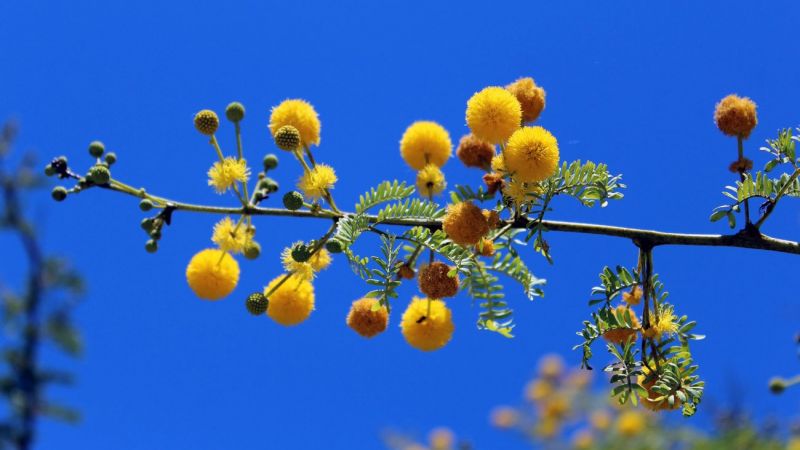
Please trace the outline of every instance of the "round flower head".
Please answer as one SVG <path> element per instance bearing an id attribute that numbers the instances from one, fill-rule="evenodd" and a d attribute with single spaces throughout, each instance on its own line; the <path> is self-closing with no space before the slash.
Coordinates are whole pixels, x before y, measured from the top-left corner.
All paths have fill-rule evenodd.
<path id="1" fill-rule="evenodd" d="M 400 141 L 401 156 L 409 166 L 416 170 L 420 170 L 429 163 L 440 167 L 444 165 L 451 155 L 452 151 L 452 144 L 448 131 L 437 123 L 430 121 L 417 121 L 407 128 Z"/>
<path id="2" fill-rule="evenodd" d="M 467 103 L 466 118 L 467 123 L 472 133 L 478 138 L 494 144 L 499 144 L 504 142 L 510 137 L 512 133 L 520 127 L 522 118 L 521 105 L 514 95 L 501 87 L 488 87 L 470 97 Z"/>
<path id="3" fill-rule="evenodd" d="M 295 276 L 290 276 L 287 280 L 276 289 L 272 294 L 268 296 L 268 302 L 267 315 L 280 325 L 291 326 L 296 325 L 306 320 L 310 315 L 314 308 L 314 289 L 312 284 L 308 281 Z M 279 283 L 280 283 L 286 275 L 281 275 L 270 282 L 265 288 L 264 293 L 266 295 Z"/>
<path id="4" fill-rule="evenodd" d="M 577 432 L 573 438 L 572 441 L 573 448 L 577 450 L 588 450 L 594 448 L 594 437 L 591 431 L 585 429 Z"/>
<path id="5" fill-rule="evenodd" d="M 440 300 L 431 300 L 414 297 L 402 317 L 401 326 L 402 333 L 407 342 L 413 347 L 423 351 L 432 351 L 440 348 L 447 344 L 451 338 L 454 330 L 454 326 L 450 309 Z"/>
<path id="6" fill-rule="evenodd" d="M 463 246 L 475 245 L 489 230 L 488 222 L 481 210 L 471 202 L 467 201 L 449 205 L 442 224 L 444 230 L 452 241 Z"/>
<path id="7" fill-rule="evenodd" d="M 276 107 L 272 109 L 269 126 L 271 132 L 274 138 L 278 130 L 283 126 L 290 125 L 297 129 L 300 133 L 301 141 L 304 146 L 309 146 L 312 144 L 319 145 L 320 141 L 320 131 L 321 125 L 317 114 L 312 105 L 305 101 L 300 99 L 290 99 L 284 101 Z"/>
<path id="8" fill-rule="evenodd" d="M 535 121 L 538 118 L 545 106 L 545 93 L 544 89 L 536 85 L 532 78 L 531 77 L 521 78 L 506 86 L 506 89 L 514 95 L 521 104 L 522 112 L 522 121 L 526 123 Z"/>
<path id="9" fill-rule="evenodd" d="M 487 191 L 486 191 L 489 196 L 493 196 L 500 190 L 504 187 L 505 183 L 503 176 L 497 172 L 492 172 L 486 173 L 482 176 L 484 183 L 487 187 Z"/>
<path id="10" fill-rule="evenodd" d="M 542 358 L 539 364 L 538 370 L 540 375 L 545 378 L 552 379 L 557 379 L 564 373 L 565 367 L 563 359 L 559 355 L 551 354 Z"/>
<path id="11" fill-rule="evenodd" d="M 482 256 L 488 257 L 493 256 L 495 252 L 495 248 L 492 240 L 484 238 L 478 243 L 478 253 Z"/>
<path id="12" fill-rule="evenodd" d="M 250 175 L 250 170 L 247 166 L 245 160 L 228 157 L 221 161 L 215 162 L 209 170 L 208 175 L 209 179 L 208 184 L 213 187 L 218 194 L 223 194 L 229 189 L 233 187 L 236 182 L 246 183 Z"/>
<path id="13" fill-rule="evenodd" d="M 194 120 L 195 128 L 201 133 L 209 136 L 214 134 L 218 128 L 219 124 L 219 119 L 215 111 L 207 110 L 202 110 L 195 115 Z"/>
<path id="14" fill-rule="evenodd" d="M 244 251 L 252 241 L 252 234 L 247 232 L 246 226 L 239 224 L 235 224 L 230 217 L 225 217 L 216 224 L 213 229 L 212 240 L 223 251 L 234 253 L 243 253 Z"/>
<path id="15" fill-rule="evenodd" d="M 430 450 L 450 450 L 453 448 L 455 441 L 454 433 L 448 428 L 441 427 L 432 430 L 429 434 L 428 440 L 430 445 Z"/>
<path id="16" fill-rule="evenodd" d="M 434 164 L 427 164 L 417 173 L 416 184 L 417 188 L 420 194 L 427 197 L 431 197 L 440 194 L 446 187 L 446 183 L 444 175 L 440 168 Z"/>
<path id="17" fill-rule="evenodd" d="M 590 416 L 589 421 L 592 427 L 598 430 L 602 431 L 607 429 L 610 427 L 612 418 L 609 412 L 605 410 L 601 409 L 593 412 Z"/>
<path id="18" fill-rule="evenodd" d="M 300 132 L 293 125 L 286 125 L 279 128 L 274 134 L 274 139 L 277 147 L 283 150 L 289 151 L 293 151 L 298 149 L 301 143 L 301 139 Z"/>
<path id="19" fill-rule="evenodd" d="M 515 205 L 520 206 L 528 202 L 533 198 L 528 196 L 528 188 L 526 183 L 519 181 L 515 177 L 506 183 L 502 191 L 503 196 L 511 200 Z"/>
<path id="20" fill-rule="evenodd" d="M 455 296 L 459 287 L 459 280 L 457 276 L 452 277 L 448 276 L 448 272 L 452 269 L 449 266 L 441 262 L 433 262 L 426 265 L 422 265 L 419 271 L 418 281 L 419 287 L 421 292 L 430 298 L 438 299 Z"/>
<path id="21" fill-rule="evenodd" d="M 663 336 L 668 336 L 678 332 L 678 317 L 674 314 L 674 305 L 667 305 L 659 311 L 658 316 L 652 320 L 651 327 L 645 332 L 648 337 L 653 337 L 659 339 Z"/>
<path id="22" fill-rule="evenodd" d="M 462 137 L 457 148 L 456 153 L 458 157 L 465 166 L 485 169 L 489 167 L 492 159 L 495 155 L 495 149 L 494 145 L 477 138 L 473 134 L 469 134 Z"/>
<path id="23" fill-rule="evenodd" d="M 330 264 L 332 260 L 330 253 L 327 249 L 321 248 L 314 254 L 310 258 L 308 262 L 311 266 L 313 270 L 317 272 L 326 269 Z"/>
<path id="24" fill-rule="evenodd" d="M 746 97 L 740 97 L 736 95 L 728 95 L 717 104 L 714 115 L 714 119 L 718 128 L 725 134 L 731 136 L 738 136 L 746 139 L 757 124 L 756 104 L 750 99 Z"/>
<path id="25" fill-rule="evenodd" d="M 353 302 L 346 320 L 347 325 L 363 337 L 370 338 L 386 330 L 388 323 L 388 313 L 385 307 L 381 306 L 376 309 L 372 309 L 379 301 L 372 298 L 363 298 Z"/>
<path id="26" fill-rule="evenodd" d="M 303 193 L 306 198 L 315 199 L 323 198 L 329 189 L 332 189 L 335 183 L 338 179 L 333 168 L 324 164 L 318 164 L 309 172 L 304 173 L 298 182 L 298 187 Z"/>
<path id="27" fill-rule="evenodd" d="M 526 385 L 524 393 L 525 399 L 532 403 L 538 403 L 550 396 L 554 393 L 555 388 L 552 382 L 547 379 L 534 379 Z"/>
<path id="28" fill-rule="evenodd" d="M 516 410 L 510 407 L 502 406 L 494 409 L 490 415 L 490 421 L 493 426 L 503 429 L 507 429 L 515 426 L 518 422 L 519 416 Z"/>
<path id="29" fill-rule="evenodd" d="M 284 269 L 288 272 L 293 274 L 293 277 L 309 281 L 313 280 L 315 272 L 310 262 L 306 261 L 300 262 L 301 261 L 296 261 L 292 254 L 292 247 L 288 247 L 283 250 L 281 255 L 281 259 Z"/>
<path id="30" fill-rule="evenodd" d="M 640 327 L 640 323 L 634 311 L 630 309 L 632 327 L 626 327 L 613 329 L 605 332 L 602 336 L 609 342 L 619 344 L 625 344 L 631 336 L 635 340 L 637 336 L 637 331 Z M 623 314 L 627 306 L 621 305 L 616 308 L 615 315 Z"/>
<path id="31" fill-rule="evenodd" d="M 559 160 L 559 151 L 556 138 L 547 130 L 538 126 L 533 127 L 525 127 L 518 130 L 509 138 L 508 143 L 504 151 L 505 164 L 509 172 L 513 173 L 514 177 L 524 182 L 536 182 L 544 180 L 555 173 L 558 168 Z"/>
<path id="32" fill-rule="evenodd" d="M 642 432 L 646 426 L 646 422 L 645 418 L 641 412 L 636 410 L 625 410 L 619 416 L 616 425 L 617 432 L 623 436 L 628 437 L 636 436 Z"/>
<path id="33" fill-rule="evenodd" d="M 625 303 L 631 306 L 637 306 L 641 301 L 643 293 L 642 289 L 638 286 L 634 286 L 630 292 L 625 292 L 622 294 L 622 298 Z"/>
<path id="34" fill-rule="evenodd" d="M 199 298 L 209 300 L 218 300 L 229 295 L 235 288 L 238 282 L 240 271 L 238 263 L 232 256 L 218 249 L 206 249 L 199 252 L 192 257 L 186 269 L 186 278 L 191 289 Z"/>
<path id="35" fill-rule="evenodd" d="M 506 166 L 504 154 L 500 154 L 493 157 L 491 161 L 491 168 L 494 172 L 503 173 L 509 173 Z"/>

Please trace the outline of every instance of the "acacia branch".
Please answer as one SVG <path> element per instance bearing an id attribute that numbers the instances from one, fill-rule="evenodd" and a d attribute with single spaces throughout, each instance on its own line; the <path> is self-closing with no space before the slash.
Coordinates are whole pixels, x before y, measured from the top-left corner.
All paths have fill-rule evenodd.
<path id="1" fill-rule="evenodd" d="M 800 255 L 800 243 L 771 237 L 762 234 L 753 228 L 749 227 L 735 234 L 726 235 L 712 234 L 696 234 L 674 233 L 651 230 L 605 225 L 573 222 L 533 219 L 523 217 L 507 224 L 514 228 L 521 229 L 530 228 L 536 224 L 540 224 L 549 231 L 602 235 L 630 239 L 638 246 L 650 247 L 670 245 L 735 247 L 756 249 Z M 325 211 L 317 212 L 252 206 L 234 207 L 222 207 L 191 204 L 167 200 L 167 206 L 178 210 L 218 214 L 312 218 L 335 220 L 354 214 L 349 212 L 336 213 Z M 387 219 L 379 222 L 383 224 L 412 227 L 418 226 L 439 230 L 442 226 L 441 220 L 405 219 Z M 107 184 L 101 187 L 136 196 L 140 196 Z M 378 217 L 374 215 L 364 215 L 371 223 L 378 223 Z"/>

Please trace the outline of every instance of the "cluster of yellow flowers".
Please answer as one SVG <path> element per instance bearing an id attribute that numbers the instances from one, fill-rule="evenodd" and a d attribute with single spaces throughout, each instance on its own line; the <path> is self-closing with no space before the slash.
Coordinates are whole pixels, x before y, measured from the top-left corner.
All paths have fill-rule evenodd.
<path id="1" fill-rule="evenodd" d="M 580 450 L 595 448 L 599 445 L 597 440 L 598 436 L 616 435 L 625 438 L 630 438 L 641 435 L 646 429 L 653 418 L 641 411 L 620 404 L 615 401 L 588 402 L 591 381 L 590 372 L 578 369 L 566 370 L 562 359 L 556 355 L 547 355 L 541 359 L 536 376 L 528 382 L 524 390 L 524 397 L 526 404 L 522 407 L 499 406 L 490 413 L 490 422 L 497 428 L 509 430 L 515 429 L 544 442 L 553 442 L 564 433 L 571 433 L 572 447 Z"/>
<path id="2" fill-rule="evenodd" d="M 545 105 L 545 91 L 530 78 L 523 78 L 505 87 L 489 87 L 473 95 L 467 103 L 466 121 L 471 133 L 462 137 L 456 153 L 465 166 L 483 168 L 488 189 L 493 192 L 503 188 L 511 202 L 521 207 L 531 195 L 540 192 L 539 183 L 557 171 L 559 155 L 556 139 L 544 128 L 525 125 L 538 118 Z M 314 161 L 310 146 L 320 144 L 320 120 L 312 105 L 303 100 L 291 98 L 271 110 L 269 128 L 277 147 L 292 154 L 304 170 L 296 185 L 301 193 L 293 192 L 284 197 L 284 205 L 293 210 L 306 207 L 313 212 L 322 211 L 321 201 L 327 202 L 331 213 L 339 214 L 331 192 L 337 180 L 334 168 Z M 261 295 L 253 294 L 245 302 L 250 313 L 267 315 L 280 324 L 294 325 L 306 320 L 314 308 L 313 278 L 331 263 L 331 254 L 326 248 L 329 235 L 309 244 L 298 242 L 283 251 L 281 258 L 286 273 L 272 280 Z M 452 314 L 442 299 L 457 295 L 460 281 L 452 268 L 431 256 L 429 263 L 420 266 L 418 280 L 420 291 L 426 296 L 413 298 L 402 315 L 400 327 L 405 340 L 415 348 L 426 351 L 439 349 L 451 339 L 454 329 Z M 212 240 L 218 248 L 204 250 L 193 257 L 186 271 L 190 287 L 202 299 L 217 300 L 230 294 L 238 281 L 239 267 L 232 255 L 257 256 L 260 251 L 250 217 L 244 213 L 237 221 L 227 216 L 214 226 Z M 452 154 L 452 142 L 446 129 L 436 122 L 419 120 L 407 128 L 400 141 L 400 156 L 417 172 L 416 185 L 420 194 L 429 199 L 443 192 L 446 182 L 442 168 Z M 238 157 L 225 156 L 215 136 L 220 121 L 214 111 L 204 110 L 195 116 L 195 127 L 209 139 L 219 158 L 208 171 L 209 183 L 219 194 L 233 192 L 244 205 L 256 203 L 278 188 L 265 173 L 277 165 L 277 159 L 270 154 L 264 161 L 265 171 L 258 174 L 258 191 L 249 197 L 247 186 L 251 172 L 239 149 Z M 488 233 L 499 225 L 500 219 L 496 212 L 479 209 L 472 201 L 448 205 L 442 228 L 453 242 L 474 249 L 480 255 L 491 256 L 495 249 Z M 375 299 L 363 298 L 353 302 L 346 323 L 363 337 L 372 337 L 385 330 L 388 324 L 388 310 Z M 244 108 L 237 103 L 229 106 L 225 114 L 236 126 L 238 139 L 239 123 L 244 118 Z M 407 279 L 416 276 L 414 266 L 401 267 L 400 276 Z"/>

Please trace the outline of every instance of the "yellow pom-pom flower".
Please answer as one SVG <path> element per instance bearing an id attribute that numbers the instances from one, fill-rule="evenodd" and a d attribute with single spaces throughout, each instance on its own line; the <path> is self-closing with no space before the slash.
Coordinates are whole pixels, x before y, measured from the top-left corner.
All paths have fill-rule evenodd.
<path id="1" fill-rule="evenodd" d="M 544 180 L 556 172 L 559 162 L 559 151 L 556 138 L 547 130 L 539 126 L 522 128 L 513 133 L 509 139 L 506 147 L 503 153 L 505 158 L 505 164 L 509 172 L 513 173 L 514 177 L 524 182 L 536 182 Z"/>
<path id="2" fill-rule="evenodd" d="M 503 154 L 501 154 L 493 157 L 491 161 L 491 167 L 493 171 L 503 174 L 508 172 Z"/>
<path id="3" fill-rule="evenodd" d="M 736 95 L 728 95 L 719 102 L 716 106 L 714 115 L 714 119 L 717 126 L 724 134 L 731 136 L 738 136 L 746 139 L 757 124 L 756 104 L 750 99 L 746 97 L 740 97 Z"/>
<path id="4" fill-rule="evenodd" d="M 520 181 L 513 177 L 509 182 L 506 183 L 502 191 L 503 192 L 503 196 L 511 200 L 515 205 L 520 206 L 530 201 L 532 199 L 528 195 L 528 188 L 526 183 Z"/>
<path id="5" fill-rule="evenodd" d="M 320 248 L 314 255 L 312 255 L 308 262 L 311 266 L 313 270 L 317 272 L 325 269 L 331 264 L 332 258 L 328 250 L 324 248 Z"/>
<path id="6" fill-rule="evenodd" d="M 417 121 L 407 128 L 400 141 L 401 156 L 409 166 L 416 170 L 420 170 L 428 164 L 433 164 L 439 167 L 443 166 L 452 154 L 452 144 L 448 131 L 437 123 L 430 121 Z"/>
<path id="7" fill-rule="evenodd" d="M 640 411 L 632 410 L 625 410 L 619 416 L 616 425 L 617 432 L 623 436 L 628 437 L 632 437 L 641 433 L 646 428 L 646 420 L 644 416 Z"/>
<path id="8" fill-rule="evenodd" d="M 302 144 L 309 147 L 311 144 L 320 145 L 320 136 L 321 124 L 317 113 L 312 105 L 306 101 L 301 99 L 289 99 L 284 101 L 277 106 L 272 108 L 270 119 L 269 128 L 274 138 L 278 130 L 282 127 L 288 125 L 292 126 L 298 130 L 300 134 Z"/>
<path id="9" fill-rule="evenodd" d="M 646 332 L 646 335 L 659 339 L 663 336 L 668 336 L 678 332 L 678 317 L 674 314 L 674 305 L 668 305 L 659 311 L 658 317 L 653 319 L 651 326 Z"/>
<path id="10" fill-rule="evenodd" d="M 538 118 L 545 106 L 545 90 L 537 85 L 531 77 L 521 78 L 506 86 L 506 89 L 514 95 L 521 104 L 522 112 L 522 121 L 526 123 L 535 121 Z"/>
<path id="11" fill-rule="evenodd" d="M 448 343 L 452 336 L 454 329 L 451 312 L 442 300 L 432 300 L 414 297 L 402 317 L 401 326 L 402 333 L 407 342 L 413 347 L 423 351 L 431 351 L 439 349 Z"/>
<path id="12" fill-rule="evenodd" d="M 227 296 L 235 289 L 239 279 L 240 271 L 238 263 L 232 256 L 218 249 L 205 249 L 194 255 L 187 266 L 186 273 L 187 282 L 192 290 L 199 298 L 209 300 L 218 300 Z"/>
<path id="13" fill-rule="evenodd" d="M 427 164 L 417 173 L 416 184 L 417 188 L 420 194 L 427 197 L 431 197 L 440 194 L 446 187 L 446 183 L 444 175 L 440 168 L 434 164 Z"/>
<path id="14" fill-rule="evenodd" d="M 234 253 L 243 253 L 244 251 L 252 241 L 252 235 L 248 233 L 245 226 L 241 223 L 235 224 L 230 217 L 225 217 L 214 225 L 212 237 L 212 241 L 223 251 Z"/>
<path id="15" fill-rule="evenodd" d="M 250 175 L 250 169 L 248 168 L 245 160 L 228 157 L 221 161 L 215 162 L 209 170 L 208 175 L 209 179 L 208 184 L 213 187 L 218 194 L 222 194 L 233 187 L 236 182 L 246 183 Z"/>
<path id="16" fill-rule="evenodd" d="M 494 144 L 504 143 L 521 125 L 522 115 L 521 105 L 515 96 L 504 88 L 498 87 L 488 87 L 470 97 L 467 103 L 466 118 L 467 124 L 474 135 L 478 138 Z"/>
<path id="17" fill-rule="evenodd" d="M 296 325 L 306 320 L 310 315 L 314 308 L 315 299 L 313 285 L 308 281 L 296 276 L 291 276 L 269 295 L 268 294 L 284 279 L 285 275 L 281 275 L 270 282 L 264 289 L 264 294 L 267 295 L 269 302 L 268 304 L 267 315 L 280 325 L 291 326 Z"/>
<path id="18" fill-rule="evenodd" d="M 331 190 L 338 179 L 333 168 L 325 164 L 318 164 L 309 172 L 304 173 L 298 182 L 298 187 L 303 193 L 305 197 L 312 199 L 324 198 L 330 188 Z"/>
<path id="19" fill-rule="evenodd" d="M 443 229 L 452 241 L 463 246 L 467 246 L 477 244 L 482 237 L 489 231 L 489 227 L 487 219 L 483 214 L 482 210 L 476 206 L 470 201 L 448 205 L 447 212 L 443 220 Z"/>
<path id="20" fill-rule="evenodd" d="M 310 262 L 301 262 L 295 261 L 292 255 L 291 247 L 282 250 L 281 258 L 284 269 L 288 272 L 293 274 L 293 276 L 303 280 L 311 281 L 314 278 L 315 272 Z"/>
<path id="21" fill-rule="evenodd" d="M 363 298 L 353 302 L 346 320 L 347 325 L 363 337 L 370 338 L 382 332 L 387 328 L 388 322 L 388 312 L 384 306 L 373 308 L 379 300 L 371 298 Z"/>
<path id="22" fill-rule="evenodd" d="M 474 136 L 473 134 L 468 134 L 462 137 L 457 148 L 456 153 L 458 157 L 465 166 L 485 169 L 490 166 L 492 159 L 495 155 L 495 146 Z"/>

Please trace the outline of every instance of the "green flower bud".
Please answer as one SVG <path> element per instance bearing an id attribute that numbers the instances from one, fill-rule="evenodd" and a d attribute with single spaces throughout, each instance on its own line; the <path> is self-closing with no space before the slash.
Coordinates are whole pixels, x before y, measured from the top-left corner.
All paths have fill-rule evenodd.
<path id="1" fill-rule="evenodd" d="M 87 178 L 96 184 L 105 184 L 109 182 L 111 177 L 110 172 L 108 168 L 102 165 L 95 165 L 88 171 Z"/>
<path id="2" fill-rule="evenodd" d="M 274 135 L 274 139 L 277 147 L 283 150 L 289 151 L 293 151 L 297 150 L 301 142 L 301 138 L 299 130 L 293 126 L 289 125 L 284 125 L 277 130 Z"/>
<path id="3" fill-rule="evenodd" d="M 153 209 L 154 205 L 152 201 L 148 199 L 144 199 L 140 201 L 139 206 L 140 210 L 145 212 L 149 211 Z"/>
<path id="4" fill-rule="evenodd" d="M 141 228 L 147 232 L 149 233 L 152 230 L 154 226 L 154 219 L 152 218 L 146 218 L 141 221 Z"/>
<path id="5" fill-rule="evenodd" d="M 219 119 L 215 111 L 207 110 L 202 110 L 195 115 L 194 120 L 195 128 L 201 133 L 208 136 L 212 135 L 217 131 L 219 124 Z"/>
<path id="6" fill-rule="evenodd" d="M 286 208 L 293 211 L 300 209 L 303 205 L 304 201 L 303 195 L 297 191 L 291 191 L 286 193 L 283 197 L 283 203 Z"/>
<path id="7" fill-rule="evenodd" d="M 787 386 L 785 381 L 780 378 L 776 377 L 769 380 L 769 388 L 772 393 L 779 394 L 785 390 Z"/>
<path id="8" fill-rule="evenodd" d="M 260 202 L 266 198 L 266 197 L 262 191 L 258 191 L 254 194 L 253 198 L 256 203 Z"/>
<path id="9" fill-rule="evenodd" d="M 253 315 L 260 315 L 265 313 L 268 307 L 268 299 L 261 293 L 256 292 L 256 293 L 251 294 L 247 297 L 245 305 L 249 313 Z"/>
<path id="10" fill-rule="evenodd" d="M 261 252 L 261 248 L 259 244 L 255 241 L 251 241 L 244 249 L 244 257 L 250 260 L 254 260 L 258 258 Z"/>
<path id="11" fill-rule="evenodd" d="M 114 164 L 117 160 L 117 156 L 114 152 L 110 152 L 106 154 L 105 155 L 105 161 L 109 166 Z"/>
<path id="12" fill-rule="evenodd" d="M 151 239 L 146 242 L 145 247 L 146 251 L 149 253 L 154 253 L 156 252 L 158 248 L 158 244 L 156 240 L 152 239 Z"/>
<path id="13" fill-rule="evenodd" d="M 307 262 L 311 256 L 311 250 L 306 244 L 302 243 L 298 243 L 292 247 L 291 251 L 291 255 L 294 261 L 299 262 Z"/>
<path id="14" fill-rule="evenodd" d="M 49 164 L 45 167 L 44 171 L 45 175 L 49 177 L 55 175 L 56 173 L 56 169 L 50 164 Z"/>
<path id="15" fill-rule="evenodd" d="M 263 159 L 263 164 L 265 171 L 273 170 L 273 169 L 277 168 L 278 164 L 278 159 L 276 155 L 272 154 L 267 154 Z"/>
<path id="16" fill-rule="evenodd" d="M 160 228 L 154 228 L 148 233 L 151 238 L 155 240 L 160 240 L 162 236 L 162 232 Z"/>
<path id="17" fill-rule="evenodd" d="M 340 241 L 336 239 L 331 239 L 326 242 L 325 247 L 330 253 L 339 253 L 343 252 L 344 248 L 344 246 L 341 241 Z"/>
<path id="18" fill-rule="evenodd" d="M 90 143 L 89 148 L 89 152 L 92 157 L 98 158 L 102 156 L 104 152 L 105 148 L 103 143 L 99 141 L 94 141 Z"/>
<path id="19" fill-rule="evenodd" d="M 239 102 L 231 102 L 226 108 L 225 113 L 228 120 L 235 123 L 241 121 L 244 117 L 245 113 L 245 109 L 243 105 Z"/>
<path id="20" fill-rule="evenodd" d="M 61 186 L 54 187 L 51 193 L 52 198 L 57 201 L 62 201 L 67 198 L 68 193 L 67 189 Z"/>
<path id="21" fill-rule="evenodd" d="M 279 185 L 275 180 L 269 177 L 267 177 L 259 182 L 259 189 L 263 189 L 269 193 L 278 191 Z"/>

